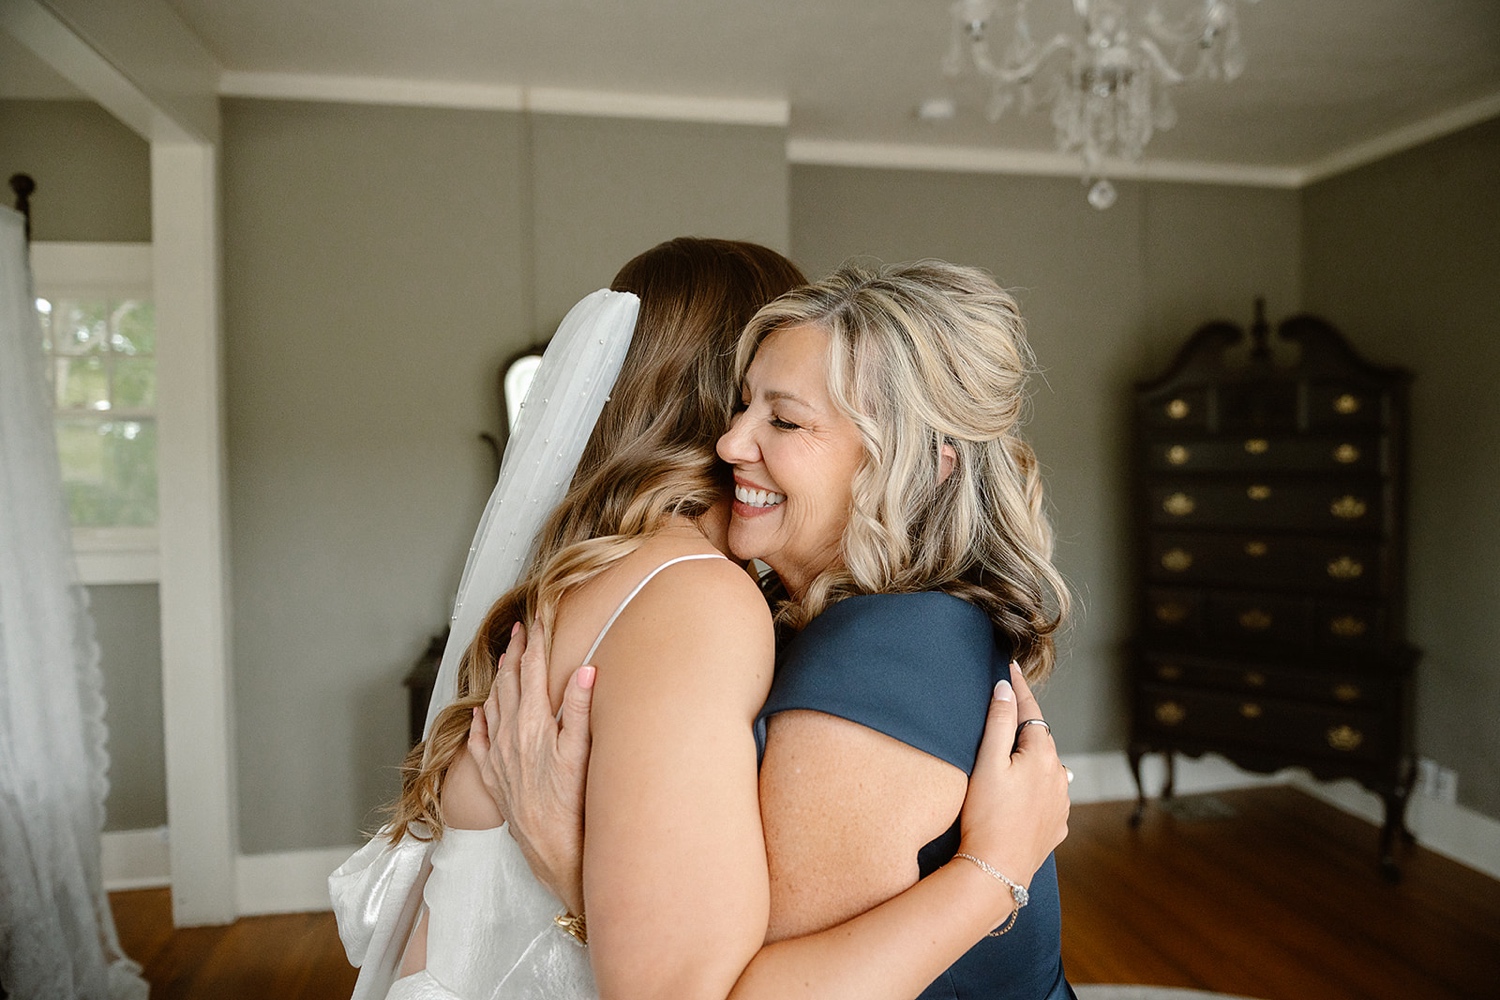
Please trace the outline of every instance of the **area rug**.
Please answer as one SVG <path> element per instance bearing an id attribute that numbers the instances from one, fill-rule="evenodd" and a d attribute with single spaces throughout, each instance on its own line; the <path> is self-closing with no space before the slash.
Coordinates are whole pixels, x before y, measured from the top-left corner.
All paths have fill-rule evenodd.
<path id="1" fill-rule="evenodd" d="M 1248 998 L 1188 989 L 1133 985 L 1074 985 L 1079 1000 L 1251 1000 Z"/>

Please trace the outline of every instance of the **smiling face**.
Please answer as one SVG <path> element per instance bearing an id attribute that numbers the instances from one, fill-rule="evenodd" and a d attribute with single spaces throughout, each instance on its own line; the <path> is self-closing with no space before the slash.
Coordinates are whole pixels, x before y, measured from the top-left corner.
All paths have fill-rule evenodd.
<path id="1" fill-rule="evenodd" d="M 849 517 L 853 479 L 865 456 L 858 427 L 832 400 L 827 390 L 828 334 L 814 325 L 797 325 L 773 331 L 761 342 L 742 383 L 741 407 L 717 445 L 718 455 L 733 467 L 735 489 L 728 538 L 732 552 L 741 559 L 758 558 L 772 567 L 794 597 L 838 558 L 839 544 Z"/>

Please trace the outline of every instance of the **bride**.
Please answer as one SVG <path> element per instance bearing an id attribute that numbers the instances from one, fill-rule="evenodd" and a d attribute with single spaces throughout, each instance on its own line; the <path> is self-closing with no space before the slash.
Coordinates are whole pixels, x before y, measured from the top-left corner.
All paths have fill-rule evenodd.
<path id="1" fill-rule="evenodd" d="M 770 690 L 773 636 L 770 610 L 751 577 L 723 557 L 729 529 L 726 486 L 712 446 L 728 417 L 734 335 L 756 307 L 799 281 L 791 265 L 762 247 L 679 239 L 627 264 L 614 288 L 640 295 L 640 312 L 628 352 L 606 403 L 566 495 L 539 535 L 520 583 L 495 601 L 464 657 L 455 702 L 441 712 L 409 764 L 393 824 L 334 877 L 336 902 L 351 957 L 367 961 L 355 996 L 379 997 L 399 955 L 391 998 L 790 995 L 790 984 L 820 996 L 913 997 L 989 931 L 1014 925 L 1027 884 L 1056 910 L 1048 853 L 1065 831 L 1066 795 L 1050 740 L 1025 727 L 1017 755 L 1008 756 L 1018 708 L 1035 717 L 1035 706 L 1017 672 L 1017 695 L 991 703 L 1004 737 L 984 745 L 964 818 L 962 847 L 975 864 L 947 864 L 917 883 L 916 872 L 872 870 L 871 857 L 911 858 L 946 831 L 964 795 L 967 767 L 890 740 L 872 753 L 880 776 L 896 766 L 911 792 L 887 805 L 888 825 L 879 842 L 844 844 L 842 868 L 800 886 L 804 896 L 835 887 L 835 927 L 774 923 L 773 892 L 760 807 L 754 722 Z M 553 878 L 558 898 L 538 884 L 462 747 L 515 621 L 532 616 L 542 623 L 537 640 L 557 662 L 599 664 L 589 785 L 586 892 L 575 877 Z M 797 509 L 837 542 L 838 498 L 859 460 L 832 431 L 801 468 L 811 482 Z M 588 669 L 548 681 L 553 705 L 593 681 Z M 601 321 L 581 326 L 607 341 L 628 324 Z M 400 920 L 379 926 L 393 912 L 417 919 L 408 941 Z M 587 952 L 578 943 L 585 895 L 588 905 Z M 864 873 L 851 894 L 847 875 Z"/>

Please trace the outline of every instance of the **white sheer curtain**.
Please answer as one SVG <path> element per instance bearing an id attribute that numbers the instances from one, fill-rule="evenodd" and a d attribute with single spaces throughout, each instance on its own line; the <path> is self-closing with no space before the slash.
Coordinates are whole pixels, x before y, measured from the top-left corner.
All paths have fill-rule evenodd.
<path id="1" fill-rule="evenodd" d="M 0 982 L 14 1000 L 53 998 L 146 998 L 148 990 L 137 965 L 122 956 L 101 878 L 101 837 L 107 781 L 106 733 L 99 656 L 83 588 L 77 583 L 63 499 L 21 215 L 0 207 Z"/>

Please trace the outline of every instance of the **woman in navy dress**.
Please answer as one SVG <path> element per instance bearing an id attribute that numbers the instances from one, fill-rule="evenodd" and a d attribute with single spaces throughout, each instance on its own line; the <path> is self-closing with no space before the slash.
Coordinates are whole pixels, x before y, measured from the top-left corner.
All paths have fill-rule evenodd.
<path id="1" fill-rule="evenodd" d="M 1067 591 L 1050 560 L 1052 543 L 1035 456 L 1018 433 L 1030 360 L 1016 303 L 984 273 L 935 261 L 877 269 L 846 267 L 821 282 L 786 294 L 758 312 L 741 337 L 737 361 L 742 403 L 717 448 L 734 473 L 727 541 L 733 556 L 770 566 L 766 587 L 779 627 L 777 671 L 755 726 L 762 753 L 760 800 L 770 879 L 770 916 L 763 953 L 797 938 L 889 910 L 881 904 L 928 884 L 979 879 L 1004 900 L 1001 922 L 976 929 L 934 910 L 928 934 L 907 936 L 911 949 L 930 951 L 931 968 L 901 994 L 926 998 L 1071 998 L 1060 958 L 1060 915 L 1055 868 L 1050 856 L 1038 867 L 1023 844 L 997 841 L 971 820 L 974 811 L 1043 809 L 1045 789 L 1026 801 L 996 803 L 969 789 L 994 691 L 1013 659 L 1026 679 L 1043 680 L 1053 666 L 1053 636 L 1067 611 Z M 560 791 L 556 779 L 527 784 L 530 776 L 571 772 L 578 760 L 551 759 L 560 744 L 517 731 L 516 710 L 502 718 L 500 703 L 545 704 L 545 690 L 517 689 L 542 651 L 514 643 L 470 746 L 498 807 L 531 843 L 548 842 L 550 825 L 577 816 L 582 784 Z M 848 968 L 850 977 L 884 975 L 884 955 L 872 952 Z M 1019 682 L 1023 715 L 1017 738 L 1035 740 L 1035 706 Z M 752 961 L 732 994 L 755 992 L 757 963 Z M 575 856 L 542 880 L 552 884 L 577 867 Z"/>

